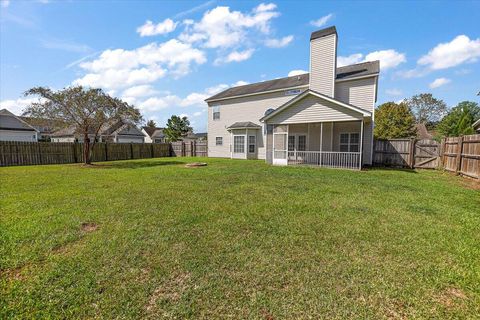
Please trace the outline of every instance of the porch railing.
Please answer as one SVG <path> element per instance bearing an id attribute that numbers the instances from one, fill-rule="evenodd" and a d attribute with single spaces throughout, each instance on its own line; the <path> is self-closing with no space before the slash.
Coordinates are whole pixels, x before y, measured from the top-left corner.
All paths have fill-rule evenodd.
<path id="1" fill-rule="evenodd" d="M 361 169 L 360 158 L 360 152 L 342 152 L 320 151 L 288 151 L 288 165 L 309 165 L 334 168 L 357 169 Z"/>

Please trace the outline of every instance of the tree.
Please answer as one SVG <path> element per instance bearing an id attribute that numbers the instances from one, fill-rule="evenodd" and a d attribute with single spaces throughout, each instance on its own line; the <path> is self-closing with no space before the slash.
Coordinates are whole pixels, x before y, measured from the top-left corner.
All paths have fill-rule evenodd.
<path id="1" fill-rule="evenodd" d="M 405 102 L 413 113 L 415 117 L 417 123 L 434 123 L 440 120 L 447 112 L 447 107 L 446 103 L 442 100 L 434 98 L 432 94 L 428 93 L 421 93 L 423 94 L 416 95 L 409 99 L 405 101 Z"/>
<path id="2" fill-rule="evenodd" d="M 177 141 L 186 136 L 192 130 L 189 120 L 185 116 L 181 118 L 180 116 L 172 115 L 170 119 L 167 122 L 166 128 L 164 129 L 164 133 L 168 141 L 173 142 Z"/>
<path id="3" fill-rule="evenodd" d="M 39 118 L 47 118 L 67 126 L 74 126 L 77 134 L 81 134 L 84 138 L 83 151 L 85 164 L 91 164 L 91 151 L 96 142 L 100 130 L 104 125 L 120 120 L 134 125 L 139 123 L 142 119 L 141 115 L 138 109 L 119 99 L 112 97 L 105 93 L 100 89 L 88 89 L 81 86 L 75 86 L 56 91 L 50 89 L 45 87 L 34 87 L 25 92 L 25 96 L 35 95 L 43 98 L 40 102 L 31 104 L 24 112 L 24 115 Z M 90 135 L 94 136 L 93 143 L 90 143 Z"/>
<path id="4" fill-rule="evenodd" d="M 476 120 L 480 118 L 480 107 L 477 103 L 468 101 L 464 101 L 459 103 L 456 107 L 452 108 L 450 112 L 441 120 L 437 127 L 438 134 L 437 138 L 442 138 L 446 136 L 456 136 L 470 134 L 474 134 L 473 124 Z"/>
<path id="5" fill-rule="evenodd" d="M 393 102 L 387 102 L 378 107 L 375 112 L 375 119 L 374 136 L 378 139 L 386 139 L 412 137 L 416 135 L 415 118 L 408 106 L 404 103 L 397 104 Z"/>
<path id="6" fill-rule="evenodd" d="M 156 124 L 154 120 L 149 120 L 146 125 L 148 127 L 152 128 L 156 128 Z"/>

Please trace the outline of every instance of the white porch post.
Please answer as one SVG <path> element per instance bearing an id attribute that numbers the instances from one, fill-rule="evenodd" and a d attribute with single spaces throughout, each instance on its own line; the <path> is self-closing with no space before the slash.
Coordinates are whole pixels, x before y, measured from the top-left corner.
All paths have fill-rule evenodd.
<path id="1" fill-rule="evenodd" d="M 233 130 L 231 130 L 230 133 L 230 146 L 231 160 L 233 157 Z"/>
<path id="2" fill-rule="evenodd" d="M 363 140 L 364 122 L 362 118 L 361 122 L 361 126 L 360 141 L 360 148 L 359 165 L 359 169 L 363 168 L 362 167 L 363 149 Z"/>
<path id="3" fill-rule="evenodd" d="M 248 159 L 248 129 L 246 129 L 245 145 L 245 159 Z"/>
<path id="4" fill-rule="evenodd" d="M 320 139 L 320 158 L 319 165 L 322 166 L 322 159 L 323 143 L 323 122 L 321 122 Z"/>
<path id="5" fill-rule="evenodd" d="M 289 128 L 289 124 L 285 125 L 287 126 L 286 139 L 286 152 L 285 150 L 286 158 L 286 163 L 288 166 L 288 156 L 289 158 L 288 152 L 289 154 L 288 150 Z M 296 150 L 295 147 L 294 150 Z"/>

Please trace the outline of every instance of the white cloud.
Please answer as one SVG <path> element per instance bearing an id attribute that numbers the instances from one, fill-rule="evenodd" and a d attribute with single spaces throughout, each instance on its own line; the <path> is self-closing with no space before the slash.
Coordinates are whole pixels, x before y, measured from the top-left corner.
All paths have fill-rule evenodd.
<path id="1" fill-rule="evenodd" d="M 298 69 L 294 70 L 293 70 L 288 73 L 288 77 L 304 74 L 308 73 L 309 72 L 304 70 Z"/>
<path id="2" fill-rule="evenodd" d="M 380 66 L 381 70 L 384 70 L 397 67 L 400 64 L 406 62 L 405 54 L 396 51 L 392 49 L 384 50 L 372 52 L 366 55 L 365 61 L 371 61 L 380 60 Z"/>
<path id="3" fill-rule="evenodd" d="M 406 70 L 404 70 L 397 72 L 397 75 L 403 78 L 409 79 L 412 78 L 417 78 L 425 76 L 429 72 L 427 69 L 415 68 L 414 69 Z"/>
<path id="4" fill-rule="evenodd" d="M 21 115 L 24 109 L 29 106 L 33 103 L 39 102 L 43 102 L 46 100 L 42 98 L 31 97 L 27 97 L 29 98 L 23 98 L 7 100 L 0 101 L 0 109 L 4 109 L 4 108 L 8 110 L 16 115 Z"/>
<path id="5" fill-rule="evenodd" d="M 162 34 L 166 34 L 171 32 L 174 31 L 178 23 L 168 18 L 163 21 L 155 25 L 152 21 L 148 20 L 145 23 L 145 24 L 137 28 L 137 33 L 139 33 L 141 37 L 158 35 Z"/>
<path id="6" fill-rule="evenodd" d="M 150 96 L 157 93 L 157 91 L 150 85 L 140 85 L 132 87 L 131 87 L 125 90 L 122 95 L 126 97 L 131 97 L 136 98 L 141 97 Z"/>
<path id="7" fill-rule="evenodd" d="M 431 50 L 430 50 L 428 54 L 423 56 L 418 60 L 418 64 L 427 66 L 433 70 L 438 70 L 453 67 L 465 63 L 476 62 L 480 57 L 480 38 L 471 41 L 466 35 L 459 35 L 449 42 L 445 43 L 441 43 Z"/>
<path id="8" fill-rule="evenodd" d="M 82 44 L 67 40 L 48 38 L 50 39 L 42 39 L 41 38 L 40 43 L 44 48 L 51 49 L 55 49 L 72 52 L 78 52 L 82 53 L 87 52 L 92 50 L 88 45 Z"/>
<path id="9" fill-rule="evenodd" d="M 200 111 L 193 113 L 193 116 L 196 117 L 200 116 L 204 113 Z"/>
<path id="10" fill-rule="evenodd" d="M 386 91 L 385 91 L 387 95 L 394 96 L 398 96 L 402 95 L 402 91 L 399 89 L 394 88 L 390 89 L 386 89 Z"/>
<path id="11" fill-rule="evenodd" d="M 273 18 L 277 17 L 281 14 L 275 10 L 277 6 L 273 3 L 267 4 L 262 3 L 253 9 L 251 13 L 243 13 L 239 11 L 231 11 L 229 7 L 223 6 L 219 6 L 205 13 L 200 21 L 193 24 L 188 24 L 184 32 L 180 35 L 179 39 L 186 42 L 201 42 L 201 45 L 208 48 L 228 48 L 236 46 L 247 41 L 248 31 L 257 30 L 264 34 L 269 34 L 270 30 L 270 23 Z"/>
<path id="12" fill-rule="evenodd" d="M 238 81 L 232 84 L 232 87 L 239 86 L 241 86 L 249 84 L 249 82 L 241 80 Z"/>
<path id="13" fill-rule="evenodd" d="M 286 46 L 291 43 L 294 38 L 293 35 L 288 35 L 290 36 L 286 36 L 280 39 L 268 39 L 265 41 L 265 45 L 268 47 L 275 48 L 281 48 Z"/>
<path id="14" fill-rule="evenodd" d="M 10 0 L 1 0 L 0 2 L 0 6 L 3 8 L 7 8 L 10 4 Z"/>
<path id="15" fill-rule="evenodd" d="M 321 27 L 327 24 L 327 23 L 333 16 L 333 14 L 331 13 L 327 15 L 320 18 L 316 20 L 310 21 L 310 24 L 313 26 L 317 27 Z"/>
<path id="16" fill-rule="evenodd" d="M 193 92 L 182 98 L 176 95 L 168 94 L 164 96 L 157 97 L 151 97 L 143 101 L 138 102 L 137 105 L 142 111 L 147 112 L 152 112 L 162 110 L 167 108 L 184 107 L 182 108 L 191 107 L 201 107 L 205 108 L 206 104 L 204 100 L 213 95 L 228 88 L 229 86 L 225 84 L 220 84 L 213 87 L 206 88 L 203 92 Z"/>
<path id="17" fill-rule="evenodd" d="M 442 78 L 438 78 L 433 81 L 433 82 L 429 84 L 429 87 L 432 89 L 437 88 L 446 84 L 447 84 L 451 82 L 451 80 L 443 77 Z"/>
<path id="18" fill-rule="evenodd" d="M 105 50 L 96 60 L 81 63 L 80 67 L 90 73 L 73 82 L 79 85 L 104 88 L 110 90 L 120 89 L 131 86 L 151 83 L 161 78 L 170 73 L 175 76 L 180 76 L 188 73 L 192 64 L 202 64 L 206 62 L 206 58 L 204 52 L 176 39 L 172 39 L 168 41 L 160 44 L 152 43 L 134 50 L 114 49 L 116 50 Z"/>
<path id="19" fill-rule="evenodd" d="M 225 57 L 220 57 L 216 59 L 214 63 L 217 65 L 220 64 L 225 63 L 236 62 L 240 62 L 246 60 L 247 60 L 253 55 L 254 49 L 246 49 L 248 50 L 240 51 L 234 51 L 230 53 Z"/>
<path id="20" fill-rule="evenodd" d="M 359 53 L 353 54 L 345 57 L 340 55 L 337 59 L 337 63 L 338 67 L 358 63 L 362 62 L 380 60 L 380 66 L 381 70 L 385 70 L 397 67 L 399 64 L 406 62 L 406 58 L 405 54 L 397 52 L 397 50 L 390 49 L 386 50 L 375 51 L 370 53 L 368 53 L 364 58 L 363 54 Z"/>
<path id="21" fill-rule="evenodd" d="M 340 67 L 344 66 L 358 63 L 362 61 L 363 55 L 364 54 L 358 53 L 347 56 L 338 56 L 337 59 L 337 66 Z"/>

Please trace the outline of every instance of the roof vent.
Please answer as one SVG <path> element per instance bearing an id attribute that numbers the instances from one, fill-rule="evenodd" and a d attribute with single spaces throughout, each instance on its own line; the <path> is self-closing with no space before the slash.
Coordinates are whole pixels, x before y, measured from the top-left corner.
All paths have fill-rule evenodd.
<path id="1" fill-rule="evenodd" d="M 266 116 L 270 114 L 276 110 L 272 108 L 270 108 L 266 110 L 264 114 L 264 116 Z"/>

